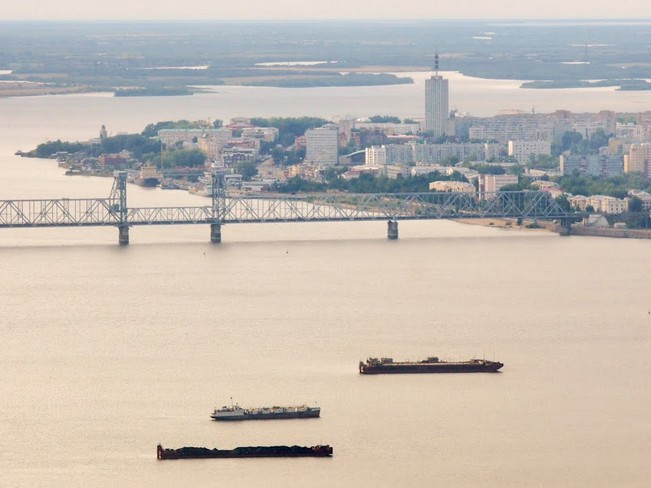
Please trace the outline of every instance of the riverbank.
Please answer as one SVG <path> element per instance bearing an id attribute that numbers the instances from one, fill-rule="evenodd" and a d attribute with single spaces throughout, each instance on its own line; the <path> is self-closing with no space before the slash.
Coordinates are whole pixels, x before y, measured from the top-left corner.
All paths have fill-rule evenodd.
<path id="1" fill-rule="evenodd" d="M 647 239 L 651 239 L 651 229 L 620 229 L 610 228 L 588 227 L 580 225 L 575 225 L 571 227 L 570 235 L 591 236 L 599 237 L 622 238 Z"/>
<path id="2" fill-rule="evenodd" d="M 557 232 L 556 228 L 556 224 L 546 221 L 539 221 L 527 220 L 523 221 L 521 225 L 518 226 L 517 219 L 497 218 L 473 218 L 471 219 L 452 219 L 453 221 L 464 224 L 496 228 L 504 230 L 513 230 L 520 231 L 522 230 L 544 232 Z"/>
<path id="3" fill-rule="evenodd" d="M 83 85 L 75 86 L 57 86 L 48 84 L 31 82 L 11 81 L 0 82 L 0 98 L 13 97 L 41 96 L 48 95 L 59 95 L 81 93 L 86 93 L 96 91 L 106 91 L 105 89 L 101 90 L 95 90 Z"/>
<path id="4" fill-rule="evenodd" d="M 563 234 L 563 230 L 559 225 L 549 221 L 524 221 L 521 225 L 517 225 L 516 219 L 492 218 L 479 218 L 475 219 L 452 219 L 456 222 L 465 224 L 496 228 L 506 230 L 549 232 Z M 631 229 L 588 227 L 576 224 L 571 227 L 570 235 L 601 237 L 618 238 L 651 239 L 651 229 Z"/>

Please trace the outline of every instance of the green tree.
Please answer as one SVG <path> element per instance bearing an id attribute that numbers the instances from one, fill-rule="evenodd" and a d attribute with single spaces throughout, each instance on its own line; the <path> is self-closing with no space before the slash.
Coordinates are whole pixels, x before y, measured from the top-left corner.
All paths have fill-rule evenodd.
<path id="1" fill-rule="evenodd" d="M 375 115 L 370 117 L 369 118 L 370 122 L 375 123 L 391 123 L 400 124 L 401 122 L 400 118 L 396 117 L 397 116 L 379 115 Z"/>
<path id="2" fill-rule="evenodd" d="M 247 161 L 242 161 L 237 163 L 236 163 L 234 168 L 237 173 L 241 174 L 244 181 L 249 181 L 258 174 L 257 166 L 255 162 Z"/>
<path id="3" fill-rule="evenodd" d="M 641 212 L 643 208 L 643 204 L 642 200 L 638 197 L 632 196 L 629 200 L 629 212 L 635 213 L 636 212 Z"/>
<path id="4" fill-rule="evenodd" d="M 193 149 L 189 150 L 185 149 L 176 149 L 176 150 L 164 152 L 161 159 L 161 166 L 166 169 L 176 167 L 200 167 L 205 165 L 206 155 L 201 151 L 197 149 Z"/>

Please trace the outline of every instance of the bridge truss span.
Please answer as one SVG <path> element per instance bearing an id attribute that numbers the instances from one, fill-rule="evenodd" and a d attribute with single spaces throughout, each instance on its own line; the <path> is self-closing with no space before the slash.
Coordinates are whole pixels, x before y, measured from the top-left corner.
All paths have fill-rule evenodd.
<path id="1" fill-rule="evenodd" d="M 301 221 L 381 220 L 424 219 L 482 218 L 563 219 L 570 215 L 546 192 L 523 192 L 515 191 L 486 194 L 445 192 L 386 194 L 331 194 L 271 197 L 265 196 L 254 197 L 248 196 L 226 198 L 225 207 L 220 213 L 222 223 Z"/>
<path id="2" fill-rule="evenodd" d="M 397 238 L 397 221 L 411 219 L 515 218 L 520 219 L 557 219 L 569 227 L 569 223 L 582 215 L 565 211 L 547 192 L 521 191 L 486 193 L 465 193 L 451 192 L 355 194 L 335 193 L 291 195 L 241 195 L 227 194 L 217 175 L 213 175 L 211 206 L 128 208 L 126 194 L 126 173 L 117 171 L 109 198 L 96 199 L 0 200 L 0 228 L 15 227 L 112 226 L 119 228 L 119 242 L 127 245 L 129 238 L 129 227 L 139 225 L 209 224 L 211 228 L 211 242 L 221 242 L 221 224 L 324 221 L 388 220 L 388 238 Z"/>
<path id="3" fill-rule="evenodd" d="M 46 227 L 69 226 L 114 226 L 119 224 L 119 215 L 116 208 L 110 200 L 104 199 L 58 199 L 54 200 L 14 200 L 0 201 L 0 227 Z"/>

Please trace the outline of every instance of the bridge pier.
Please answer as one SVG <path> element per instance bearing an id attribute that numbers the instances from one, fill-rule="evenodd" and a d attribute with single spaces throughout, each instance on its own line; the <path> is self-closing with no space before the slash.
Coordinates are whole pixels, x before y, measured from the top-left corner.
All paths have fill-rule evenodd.
<path id="1" fill-rule="evenodd" d="M 398 222 L 394 220 L 389 220 L 387 223 L 387 238 L 391 240 L 397 240 L 398 238 Z"/>
<path id="2" fill-rule="evenodd" d="M 560 236 L 569 236 L 571 233 L 571 225 L 572 221 L 569 219 L 563 219 L 558 227 L 558 232 Z"/>
<path id="3" fill-rule="evenodd" d="M 210 225 L 210 237 L 211 243 L 215 243 L 216 244 L 221 242 L 221 224 L 219 223 L 213 223 L 211 224 Z"/>
<path id="4" fill-rule="evenodd" d="M 129 243 L 129 226 L 127 225 L 120 225 L 119 227 L 118 225 L 119 233 L 119 245 L 128 245 Z"/>

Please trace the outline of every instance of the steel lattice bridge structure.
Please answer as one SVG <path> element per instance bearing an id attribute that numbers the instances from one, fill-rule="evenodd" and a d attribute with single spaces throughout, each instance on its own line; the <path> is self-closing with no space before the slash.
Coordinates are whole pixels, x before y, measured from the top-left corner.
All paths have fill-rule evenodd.
<path id="1" fill-rule="evenodd" d="M 558 220 L 567 231 L 572 221 L 577 220 L 578 214 L 565 211 L 547 192 L 529 191 L 510 191 L 491 193 L 430 192 L 426 193 L 360 194 L 313 194 L 282 196 L 229 196 L 224 189 L 223 180 L 218 174 L 212 175 L 212 201 L 210 206 L 131 208 L 127 206 L 127 172 L 116 172 L 109 198 L 83 199 L 24 200 L 0 200 L 0 228 L 116 226 L 119 231 L 119 244 L 129 244 L 129 227 L 150 225 L 209 224 L 212 243 L 221 243 L 221 228 L 222 224 L 333 221 L 366 221 L 383 220 L 388 222 L 387 238 L 398 239 L 398 220 L 433 219 L 508 218 L 528 220 Z"/>

